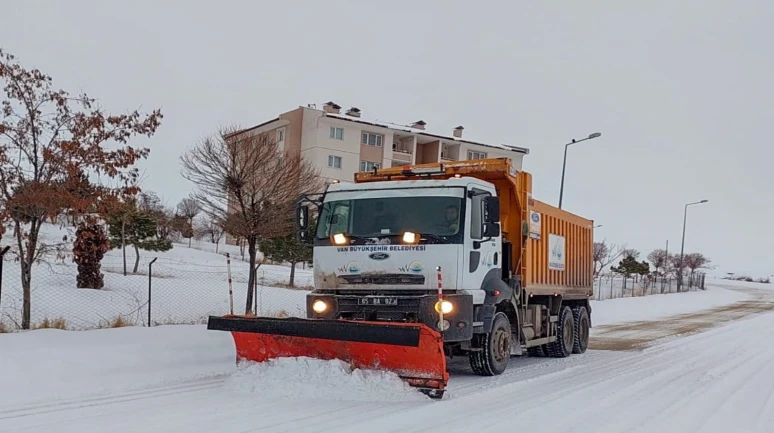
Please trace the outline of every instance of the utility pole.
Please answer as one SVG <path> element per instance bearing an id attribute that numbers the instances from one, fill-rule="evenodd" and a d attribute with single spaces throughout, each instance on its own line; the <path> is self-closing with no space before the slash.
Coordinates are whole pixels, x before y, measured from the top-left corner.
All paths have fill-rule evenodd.
<path id="1" fill-rule="evenodd" d="M 685 236 L 687 217 L 687 212 L 688 206 L 693 205 L 706 203 L 709 201 L 705 199 L 700 201 L 686 204 L 684 208 L 684 217 L 682 237 L 680 257 L 679 264 L 678 293 L 682 290 L 683 280 L 684 258 L 684 250 Z"/>
<path id="2" fill-rule="evenodd" d="M 592 139 L 600 137 L 601 133 L 598 132 L 590 134 L 588 137 L 578 140 L 572 139 L 573 140 L 565 145 L 563 164 L 561 180 L 560 191 L 560 195 L 558 208 L 561 209 L 562 207 L 563 193 L 565 174 L 567 155 L 567 150 L 570 145 L 573 144 Z"/>

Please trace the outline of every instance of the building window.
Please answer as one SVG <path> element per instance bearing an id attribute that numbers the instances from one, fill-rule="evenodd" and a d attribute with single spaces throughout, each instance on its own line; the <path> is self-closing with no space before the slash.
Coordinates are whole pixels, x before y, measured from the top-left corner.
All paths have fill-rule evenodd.
<path id="1" fill-rule="evenodd" d="M 382 145 L 383 136 L 381 135 L 369 133 L 362 133 L 362 144 L 372 146 L 381 147 Z"/>
<path id="2" fill-rule="evenodd" d="M 328 167 L 334 168 L 341 169 L 342 165 L 342 157 L 338 156 L 330 155 L 328 157 Z"/>
<path id="3" fill-rule="evenodd" d="M 486 153 L 473 151 L 468 151 L 468 158 L 469 160 L 482 159 L 486 159 Z"/>
<path id="4" fill-rule="evenodd" d="M 364 172 L 368 171 L 372 171 L 374 168 L 379 169 L 381 164 L 377 163 L 368 161 L 361 161 L 360 168 L 360 170 Z"/>
<path id="5" fill-rule="evenodd" d="M 341 128 L 334 127 L 330 127 L 330 138 L 332 139 L 343 140 L 343 129 Z"/>
<path id="6" fill-rule="evenodd" d="M 285 138 L 285 128 L 280 128 L 282 129 L 278 129 L 276 133 L 276 139 L 277 143 L 279 143 L 284 142 Z"/>

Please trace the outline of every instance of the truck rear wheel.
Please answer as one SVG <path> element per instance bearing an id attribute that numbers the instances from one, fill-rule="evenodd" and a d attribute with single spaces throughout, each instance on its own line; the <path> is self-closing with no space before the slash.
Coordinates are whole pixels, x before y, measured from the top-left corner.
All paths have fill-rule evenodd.
<path id="1" fill-rule="evenodd" d="M 561 358 L 570 356 L 573 350 L 575 339 L 575 331 L 574 320 L 571 308 L 566 306 L 561 309 L 557 324 L 557 340 L 548 344 L 547 346 L 549 356 Z"/>
<path id="2" fill-rule="evenodd" d="M 483 376 L 491 376 L 498 375 L 504 372 L 510 359 L 511 333 L 510 323 L 507 317 L 504 313 L 500 312 L 493 317 L 492 329 L 490 333 L 473 335 L 477 342 L 476 346 L 482 349 L 478 351 L 473 351 L 469 353 L 469 359 L 472 370 L 475 374 Z"/>
<path id="3" fill-rule="evenodd" d="M 572 353 L 577 354 L 581 354 L 585 352 L 588 346 L 590 323 L 588 312 L 586 307 L 583 306 L 573 309 L 575 335 L 573 349 Z"/>

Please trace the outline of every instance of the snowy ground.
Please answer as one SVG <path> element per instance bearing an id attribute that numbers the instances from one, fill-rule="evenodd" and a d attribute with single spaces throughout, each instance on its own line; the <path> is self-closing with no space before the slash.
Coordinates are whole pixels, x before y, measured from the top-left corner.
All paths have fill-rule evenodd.
<path id="1" fill-rule="evenodd" d="M 215 245 L 204 242 L 195 242 L 190 249 L 187 244 L 175 244 L 171 251 L 158 253 L 142 251 L 137 275 L 132 274 L 135 257 L 133 248 L 127 248 L 128 276 L 123 276 L 123 263 L 120 250 L 110 250 L 101 263 L 106 285 L 102 290 L 76 289 L 77 268 L 71 256 L 59 261 L 54 251 L 33 267 L 32 302 L 32 321 L 34 326 L 45 319 L 64 318 L 68 329 L 88 329 L 102 327 L 119 317 L 133 324 L 141 325 L 147 322 L 148 288 L 148 264 L 154 258 L 152 286 L 152 322 L 157 323 L 201 323 L 211 314 L 229 313 L 227 252 L 232 255 L 231 269 L 236 312 L 244 312 L 247 286 L 249 265 L 241 260 L 239 247 L 220 245 L 218 254 L 214 253 Z M 306 290 L 282 288 L 288 282 L 289 266 L 261 265 L 258 271 L 258 310 L 263 315 L 304 315 Z M 22 299 L 19 263 L 15 261 L 14 248 L 4 256 L 2 280 L 2 295 L 0 299 L 0 320 L 11 326 L 20 322 Z M 68 236 L 66 251 L 70 251 L 74 231 L 46 224 L 42 233 L 43 241 L 50 244 L 62 243 L 63 236 Z M 296 286 L 301 288 L 311 286 L 311 273 L 299 267 L 296 271 Z M 2 245 L 13 245 L 11 231 L 2 238 Z"/>
<path id="2" fill-rule="evenodd" d="M 705 291 L 698 291 L 652 295 L 641 297 L 612 299 L 601 301 L 591 301 L 593 316 L 593 326 L 600 326 L 615 323 L 646 320 L 653 320 L 675 315 L 695 312 L 709 309 L 748 299 L 750 295 L 745 292 L 709 285 Z"/>
<path id="3" fill-rule="evenodd" d="M 598 302 L 593 313 L 608 322 L 592 334 L 592 347 L 599 333 L 614 332 L 619 338 L 640 339 L 644 333 L 652 340 L 649 346 L 635 350 L 592 350 L 566 359 L 514 358 L 505 374 L 491 378 L 472 376 L 463 358 L 452 360 L 450 387 L 444 401 L 430 401 L 389 375 L 360 372 L 350 373 L 339 363 L 289 359 L 272 366 L 251 366 L 237 370 L 229 334 L 208 331 L 201 325 L 114 329 L 77 332 L 46 330 L 0 335 L 0 385 L 0 431 L 17 432 L 250 432 L 295 431 L 380 432 L 433 431 L 465 432 L 518 430 L 548 432 L 769 432 L 774 419 L 774 293 L 769 286 L 722 282 L 732 293 L 721 290 Z M 643 313 L 636 320 L 653 319 L 631 326 L 605 309 L 623 309 L 623 302 L 629 302 L 627 320 L 633 312 L 651 311 L 669 301 L 674 305 L 668 318 L 663 312 Z M 698 331 L 662 342 L 644 323 L 653 327 L 704 324 Z M 699 305 L 712 310 L 696 311 Z"/>

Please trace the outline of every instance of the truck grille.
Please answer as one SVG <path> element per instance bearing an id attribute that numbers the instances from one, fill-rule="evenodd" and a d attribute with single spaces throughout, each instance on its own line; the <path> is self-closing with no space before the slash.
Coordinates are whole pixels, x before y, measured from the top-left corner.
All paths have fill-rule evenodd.
<path id="1" fill-rule="evenodd" d="M 343 275 L 339 277 L 345 280 L 347 284 L 391 285 L 424 285 L 425 281 L 425 277 L 422 275 L 404 274 L 378 274 L 376 275 Z"/>

